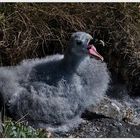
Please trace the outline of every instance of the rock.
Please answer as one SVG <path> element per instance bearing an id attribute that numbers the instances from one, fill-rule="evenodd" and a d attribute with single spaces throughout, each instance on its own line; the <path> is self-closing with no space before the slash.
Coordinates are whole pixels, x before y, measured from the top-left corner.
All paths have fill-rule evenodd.
<path id="1" fill-rule="evenodd" d="M 124 120 L 122 119 L 126 118 L 131 121 L 133 120 L 134 112 L 133 108 L 130 108 L 130 106 L 128 106 L 124 103 L 122 103 L 116 100 L 111 100 L 110 98 L 106 97 L 107 98 L 103 98 L 105 99 L 103 100 L 96 106 L 91 106 L 87 109 L 89 113 L 88 114 L 92 113 L 104 116 L 105 117 L 107 117 L 119 120 Z M 94 115 L 93 114 L 91 118 L 93 118 L 96 116 Z M 99 117 L 100 116 L 96 117 L 99 118 Z M 87 117 L 89 117 L 88 115 Z"/>

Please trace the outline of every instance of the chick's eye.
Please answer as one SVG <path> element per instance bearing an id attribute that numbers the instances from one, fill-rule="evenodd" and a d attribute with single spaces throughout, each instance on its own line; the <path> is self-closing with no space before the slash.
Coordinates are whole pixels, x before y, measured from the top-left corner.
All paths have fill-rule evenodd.
<path id="1" fill-rule="evenodd" d="M 76 41 L 77 45 L 81 45 L 82 43 L 82 41 L 78 40 L 77 39 L 77 43 Z"/>

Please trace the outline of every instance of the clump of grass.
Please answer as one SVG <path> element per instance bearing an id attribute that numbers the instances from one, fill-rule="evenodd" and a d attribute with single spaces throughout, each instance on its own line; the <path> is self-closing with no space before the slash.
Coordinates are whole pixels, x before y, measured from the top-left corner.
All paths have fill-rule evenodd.
<path id="1" fill-rule="evenodd" d="M 12 121 L 12 120 L 8 118 L 9 119 L 5 121 L 4 128 L 3 137 L 8 138 L 47 138 L 51 137 L 51 133 L 47 132 L 47 130 L 43 129 L 34 129 L 33 127 L 29 126 L 26 124 L 22 122 L 18 122 Z"/>

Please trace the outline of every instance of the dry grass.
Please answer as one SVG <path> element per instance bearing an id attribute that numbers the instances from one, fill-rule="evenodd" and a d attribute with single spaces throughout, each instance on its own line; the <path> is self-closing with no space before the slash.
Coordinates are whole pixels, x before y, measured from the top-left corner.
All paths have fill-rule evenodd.
<path id="1" fill-rule="evenodd" d="M 43 4 L 39 3 L 24 3 L 4 4 L 4 3 L 0 5 L 0 61 L 1 65 L 15 65 L 20 61 L 27 58 L 42 57 L 50 54 L 59 53 L 63 53 L 65 49 L 68 40 L 72 32 L 79 31 L 85 31 L 91 33 L 93 33 L 95 29 L 98 33 L 97 37 L 103 39 L 106 43 L 106 48 L 98 48 L 104 56 L 110 68 L 121 74 L 128 84 L 130 88 L 136 89 L 138 91 L 140 84 L 140 46 L 139 48 L 140 40 L 140 14 L 139 3 L 88 3 L 84 4 L 80 3 L 65 3 L 61 4 L 55 3 L 56 4 L 46 3 Z"/>

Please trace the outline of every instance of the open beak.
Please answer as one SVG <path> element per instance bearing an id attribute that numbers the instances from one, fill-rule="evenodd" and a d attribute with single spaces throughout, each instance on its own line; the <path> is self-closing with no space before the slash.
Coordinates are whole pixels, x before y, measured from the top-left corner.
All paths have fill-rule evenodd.
<path id="1" fill-rule="evenodd" d="M 94 45 L 92 44 L 88 44 L 88 48 L 87 48 L 89 53 L 91 56 L 97 58 L 95 59 L 100 59 L 102 62 L 104 59 L 97 51 Z"/>

